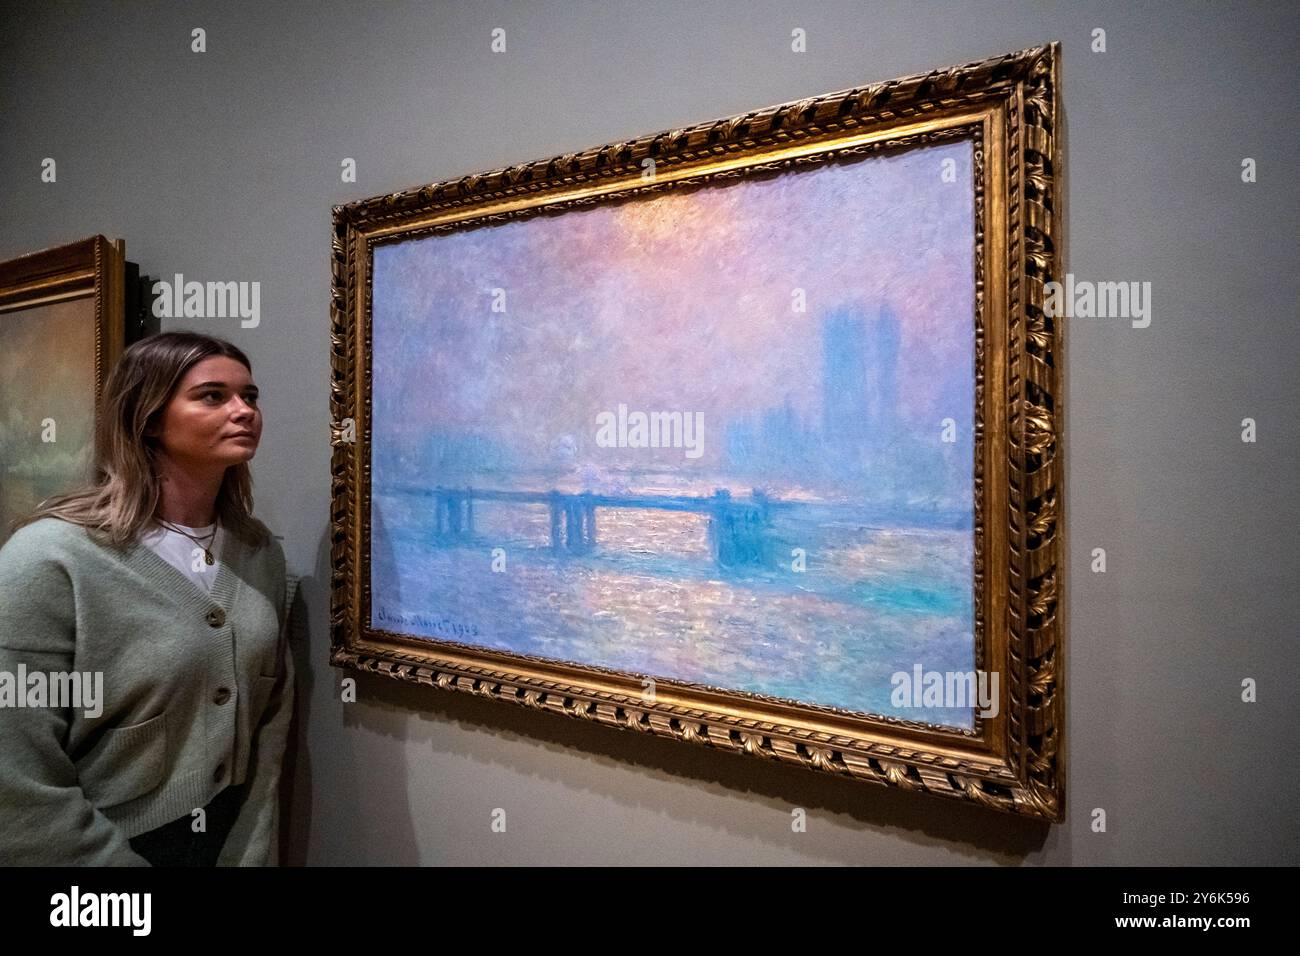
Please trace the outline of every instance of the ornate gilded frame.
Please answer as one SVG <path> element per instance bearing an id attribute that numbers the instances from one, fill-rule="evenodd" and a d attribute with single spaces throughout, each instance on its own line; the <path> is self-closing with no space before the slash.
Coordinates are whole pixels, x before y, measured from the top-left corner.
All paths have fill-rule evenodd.
<path id="1" fill-rule="evenodd" d="M 1042 309 L 1044 284 L 1060 276 L 1058 93 L 1059 49 L 1056 43 L 987 60 L 802 100 L 705 123 L 333 207 L 332 261 L 332 539 L 331 664 L 746 754 L 762 756 L 866 781 L 965 800 L 999 810 L 1060 822 L 1064 803 L 1061 541 L 1061 329 Z M 940 140 L 957 134 L 973 137 L 976 223 L 975 628 L 977 669 L 1001 671 L 999 712 L 966 730 L 662 681 L 650 701 L 634 675 L 371 629 L 369 582 L 371 272 L 373 244 L 530 215 L 542 207 L 558 210 L 723 178 Z M 654 178 L 644 177 L 645 159 L 654 160 Z"/>

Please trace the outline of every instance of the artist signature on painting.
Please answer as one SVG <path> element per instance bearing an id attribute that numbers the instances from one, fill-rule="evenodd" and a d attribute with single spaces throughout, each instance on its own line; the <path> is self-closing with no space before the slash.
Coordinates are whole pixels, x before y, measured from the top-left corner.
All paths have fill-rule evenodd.
<path id="1" fill-rule="evenodd" d="M 431 631 L 440 636 L 456 638 L 475 637 L 480 634 L 477 624 L 461 622 L 447 617 L 439 618 L 424 614 L 396 614 L 381 608 L 377 615 L 377 621 L 382 623 L 421 628 L 426 631 Z"/>

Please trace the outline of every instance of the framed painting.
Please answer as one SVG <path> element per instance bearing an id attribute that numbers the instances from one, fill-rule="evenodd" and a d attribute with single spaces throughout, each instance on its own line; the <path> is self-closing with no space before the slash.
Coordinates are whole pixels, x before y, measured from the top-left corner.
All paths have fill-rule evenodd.
<path id="1" fill-rule="evenodd" d="M 107 374 L 124 348 L 126 263 L 124 242 L 97 236 L 0 263 L 0 409 L 0 540 L 1 545 L 10 535 L 12 522 L 32 511 L 45 498 L 68 490 L 89 477 L 99 399 Z"/>
<path id="2" fill-rule="evenodd" d="M 1059 274 L 1056 45 L 840 92 L 334 207 L 332 311 L 333 542 L 331 663 L 341 666 L 1049 820 L 1060 821 L 1064 798 L 1061 580 L 1060 330 L 1042 308 L 1044 284 Z"/>

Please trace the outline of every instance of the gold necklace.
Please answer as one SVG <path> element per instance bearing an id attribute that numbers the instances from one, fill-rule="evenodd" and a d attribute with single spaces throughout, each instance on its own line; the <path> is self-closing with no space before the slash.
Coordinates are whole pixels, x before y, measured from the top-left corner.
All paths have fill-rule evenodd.
<path id="1" fill-rule="evenodd" d="M 214 542 L 218 527 L 216 522 L 214 522 L 214 528 L 211 534 L 208 544 L 205 544 L 199 539 L 190 534 L 183 529 L 172 524 L 162 519 L 157 519 L 161 524 L 191 539 L 203 549 L 206 564 L 211 565 L 215 563 L 215 558 L 209 546 Z"/>

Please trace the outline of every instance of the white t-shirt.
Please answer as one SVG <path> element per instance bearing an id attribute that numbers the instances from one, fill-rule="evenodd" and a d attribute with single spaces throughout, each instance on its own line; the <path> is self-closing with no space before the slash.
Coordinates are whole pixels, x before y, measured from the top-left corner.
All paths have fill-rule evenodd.
<path id="1" fill-rule="evenodd" d="M 179 570 L 209 593 L 220 565 L 221 546 L 224 538 L 224 528 L 219 528 L 209 547 L 216 559 L 210 566 L 205 561 L 200 544 L 180 533 L 164 527 L 158 526 L 141 533 L 141 542 Z M 182 528 L 200 541 L 207 543 L 216 524 L 200 528 L 185 526 L 172 522 L 178 528 Z"/>

